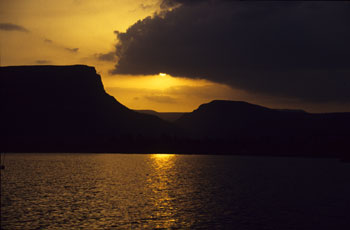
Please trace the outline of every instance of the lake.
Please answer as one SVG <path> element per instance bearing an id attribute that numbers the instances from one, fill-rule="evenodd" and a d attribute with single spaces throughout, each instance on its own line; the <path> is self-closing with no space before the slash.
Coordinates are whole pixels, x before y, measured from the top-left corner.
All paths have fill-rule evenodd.
<path id="1" fill-rule="evenodd" d="M 187 229 L 350 229 L 350 164 L 342 163 L 335 159 L 314 159 L 304 158 L 200 155 L 144 154 L 6 154 L 6 169 L 1 171 L 1 229 Z"/>

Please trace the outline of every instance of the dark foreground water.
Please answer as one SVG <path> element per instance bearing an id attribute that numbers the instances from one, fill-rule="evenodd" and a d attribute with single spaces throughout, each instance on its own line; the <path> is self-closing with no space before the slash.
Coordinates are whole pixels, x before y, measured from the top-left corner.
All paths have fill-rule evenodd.
<path id="1" fill-rule="evenodd" d="M 314 159 L 292 158 L 183 155 L 171 155 L 77 154 L 7 154 L 6 159 L 6 169 L 1 171 L 1 229 L 170 229 L 328 229 L 350 229 L 350 164 L 341 163 L 334 159 Z"/>

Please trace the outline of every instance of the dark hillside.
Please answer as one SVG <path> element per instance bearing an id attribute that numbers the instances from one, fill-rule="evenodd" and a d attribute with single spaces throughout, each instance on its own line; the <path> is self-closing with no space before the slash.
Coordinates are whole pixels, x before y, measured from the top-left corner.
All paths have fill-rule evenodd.
<path id="1" fill-rule="evenodd" d="M 350 113 L 311 114 L 300 110 L 279 110 L 273 109 L 238 101 L 217 101 L 202 105 L 191 113 L 185 114 L 175 123 L 184 130 L 186 130 L 188 135 L 194 139 L 212 141 L 214 146 L 220 146 L 223 152 L 237 151 L 238 152 L 253 152 L 269 154 L 279 153 L 304 154 L 327 154 L 344 153 L 350 150 L 347 146 L 350 140 Z"/>
<path id="2" fill-rule="evenodd" d="M 106 150 L 110 150 L 109 145 L 119 145 L 113 141 L 124 139 L 132 139 L 136 137 L 157 138 L 165 134 L 174 134 L 174 129 L 171 124 L 165 122 L 155 116 L 137 113 L 127 108 L 105 92 L 100 77 L 93 67 L 78 65 L 74 66 L 30 66 L 0 67 L 1 107 L 1 121 L 2 131 L 1 136 L 5 143 L 2 147 L 9 151 L 19 148 L 24 148 L 47 151 L 65 149 L 69 150 L 84 149 L 88 150 L 105 146 Z"/>

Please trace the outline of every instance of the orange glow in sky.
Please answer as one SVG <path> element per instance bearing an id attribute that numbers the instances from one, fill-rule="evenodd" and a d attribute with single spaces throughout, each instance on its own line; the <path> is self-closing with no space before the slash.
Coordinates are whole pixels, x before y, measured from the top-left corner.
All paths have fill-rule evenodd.
<path id="1" fill-rule="evenodd" d="M 0 0 L 0 23 L 19 25 L 23 30 L 0 30 L 0 44 L 1 66 L 18 65 L 64 65 L 83 64 L 93 66 L 101 76 L 106 91 L 124 105 L 132 109 L 150 109 L 162 112 L 188 112 L 196 109 L 199 105 L 215 99 L 242 100 L 273 107 L 280 107 L 285 104 L 271 98 L 249 94 L 242 90 L 230 88 L 226 85 L 199 79 L 189 79 L 171 76 L 166 73 L 161 72 L 157 75 L 142 76 L 114 75 L 109 74 L 118 61 L 116 57 L 113 58 L 117 41 L 114 31 L 124 32 L 136 22 L 154 14 L 160 10 L 159 0 L 106 0 L 102 1 L 90 0 Z M 112 59 L 106 60 L 97 57 L 108 53 L 112 55 Z M 299 108 L 301 103 L 292 101 L 288 103 L 292 108 L 294 103 Z"/>
<path id="2" fill-rule="evenodd" d="M 102 78 L 104 86 L 107 92 L 129 108 L 136 109 L 152 109 L 158 111 L 180 112 L 193 110 L 201 104 L 216 99 L 227 99 L 232 98 L 232 89 L 226 86 L 203 80 L 192 80 L 184 78 L 176 78 L 162 72 L 157 75 L 147 76 L 112 75 L 108 72 L 115 67 L 116 61 L 104 61 L 97 58 L 100 54 L 111 53 L 115 52 L 116 37 L 114 31 L 124 31 L 137 21 L 151 15 L 159 9 L 159 0 L 106 0 L 102 1 L 88 0 L 67 0 L 53 1 L 31 0 L 0 0 L 0 23 L 9 23 L 19 25 L 28 31 L 8 31 L 0 30 L 1 40 L 1 66 L 16 65 L 62 65 L 83 64 L 94 66 Z"/>

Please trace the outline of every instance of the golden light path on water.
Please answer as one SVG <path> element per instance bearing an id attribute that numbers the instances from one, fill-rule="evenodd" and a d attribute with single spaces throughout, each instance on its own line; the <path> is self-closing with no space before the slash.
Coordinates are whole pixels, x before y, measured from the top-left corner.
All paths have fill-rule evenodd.
<path id="1" fill-rule="evenodd" d="M 216 156 L 212 155 L 137 154 L 7 154 L 6 159 L 6 169 L 1 171 L 1 229 L 347 229 L 339 226 L 349 226 L 348 210 L 350 187 L 348 182 L 350 173 L 348 166 L 335 159 L 317 159 Z"/>
<path id="2" fill-rule="evenodd" d="M 152 164 L 154 169 L 155 175 L 148 179 L 153 193 L 155 193 L 153 203 L 154 201 L 155 211 L 153 214 L 153 218 L 160 220 L 157 224 L 156 228 L 171 228 L 176 223 L 176 219 L 173 218 L 176 211 L 172 203 L 173 198 L 169 195 L 169 184 L 170 186 L 175 182 L 174 176 L 174 172 L 173 168 L 175 164 L 176 154 L 153 154 L 149 156 L 152 160 Z"/>

